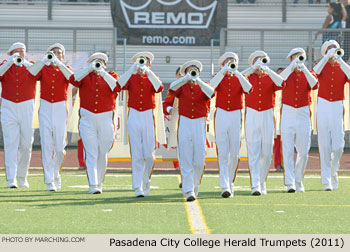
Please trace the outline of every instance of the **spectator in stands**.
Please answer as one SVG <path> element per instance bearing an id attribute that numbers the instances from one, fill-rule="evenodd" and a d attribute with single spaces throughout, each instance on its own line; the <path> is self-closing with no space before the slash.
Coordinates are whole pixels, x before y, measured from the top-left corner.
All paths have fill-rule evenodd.
<path id="1" fill-rule="evenodd" d="M 346 17 L 345 12 L 345 10 L 342 4 L 338 3 L 330 3 L 328 9 L 328 14 L 326 18 L 322 27 L 324 29 L 337 29 L 342 28 L 342 20 Z M 340 38 L 340 32 L 323 32 L 323 39 L 322 37 L 323 42 L 327 41 L 332 39 L 338 41 L 336 42 L 341 43 Z M 318 36 L 323 31 L 320 31 L 315 34 L 315 40 L 316 40 Z"/>
<path id="2" fill-rule="evenodd" d="M 344 42 L 343 46 L 344 50 L 344 56 L 343 58 L 346 63 L 349 60 L 350 56 L 350 32 L 344 32 Z M 350 4 L 346 4 L 345 7 L 347 13 L 346 20 L 345 18 L 346 23 L 345 27 L 346 29 L 350 29 Z"/>

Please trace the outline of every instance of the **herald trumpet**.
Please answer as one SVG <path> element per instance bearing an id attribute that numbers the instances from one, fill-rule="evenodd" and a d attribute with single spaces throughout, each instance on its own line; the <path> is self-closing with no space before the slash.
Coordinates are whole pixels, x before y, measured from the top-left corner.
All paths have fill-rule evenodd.
<path id="1" fill-rule="evenodd" d="M 15 56 L 14 59 L 14 64 L 18 66 L 21 66 L 23 64 L 24 60 L 24 58 L 22 56 L 18 55 L 19 56 Z"/>
<path id="2" fill-rule="evenodd" d="M 300 53 L 301 54 L 297 54 L 297 56 L 296 56 L 299 62 L 300 63 L 304 63 L 306 60 L 306 58 L 304 54 Z"/>
<path id="3" fill-rule="evenodd" d="M 196 68 L 191 68 L 189 71 L 190 76 L 193 80 L 194 79 L 198 77 L 200 73 L 198 69 Z"/>
<path id="4" fill-rule="evenodd" d="M 137 59 L 137 63 L 141 65 L 143 65 L 147 64 L 147 58 L 143 56 L 141 56 Z"/>
<path id="5" fill-rule="evenodd" d="M 341 48 L 337 48 L 334 53 L 334 57 L 338 59 L 343 57 L 344 55 L 344 50 Z"/>
<path id="6" fill-rule="evenodd" d="M 270 58 L 268 56 L 264 56 L 260 58 L 260 60 L 263 66 L 264 65 L 268 65 L 270 62 Z"/>
<path id="7" fill-rule="evenodd" d="M 238 66 L 238 64 L 234 61 L 230 61 L 228 64 L 229 71 L 233 72 L 237 70 Z"/>
<path id="8" fill-rule="evenodd" d="M 92 66 L 93 70 L 95 71 L 99 71 L 101 70 L 103 66 L 103 62 L 100 60 L 94 60 Z"/>
<path id="9" fill-rule="evenodd" d="M 46 58 L 51 62 L 53 61 L 54 57 L 54 53 L 53 52 L 49 52 L 46 54 Z"/>

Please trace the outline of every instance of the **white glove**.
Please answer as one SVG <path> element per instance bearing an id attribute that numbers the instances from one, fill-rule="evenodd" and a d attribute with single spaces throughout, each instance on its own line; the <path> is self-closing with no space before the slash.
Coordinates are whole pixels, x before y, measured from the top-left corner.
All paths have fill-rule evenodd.
<path id="1" fill-rule="evenodd" d="M 40 61 L 44 64 L 47 65 L 47 66 L 51 64 L 52 60 L 49 60 L 46 55 L 45 55 L 43 59 Z"/>
<path id="2" fill-rule="evenodd" d="M 225 66 L 221 68 L 219 72 L 210 80 L 210 84 L 214 89 L 217 88 L 217 87 L 221 82 L 225 75 L 228 70 L 228 64 L 229 63 L 225 64 Z"/>
<path id="3" fill-rule="evenodd" d="M 256 61 L 252 66 L 251 66 L 253 70 L 257 70 L 256 69 L 262 66 L 261 60 L 259 59 L 257 60 Z"/>
<path id="4" fill-rule="evenodd" d="M 285 80 L 287 80 L 290 75 L 297 66 L 297 62 L 299 61 L 298 58 L 295 58 L 280 74 L 281 77 Z"/>
<path id="5" fill-rule="evenodd" d="M 54 55 L 53 60 L 59 68 L 60 70 L 67 80 L 69 80 L 71 75 L 74 73 L 65 65 Z"/>
<path id="6" fill-rule="evenodd" d="M 14 63 L 14 57 L 15 57 L 20 54 L 16 53 L 12 55 L 11 55 L 7 61 L 0 66 L 0 76 L 3 76 L 7 71 Z"/>
<path id="7" fill-rule="evenodd" d="M 123 88 L 126 84 L 130 78 L 131 76 L 132 75 L 137 73 L 137 67 L 138 63 L 136 61 L 126 72 L 119 77 L 118 82 L 121 88 Z"/>
<path id="8" fill-rule="evenodd" d="M 111 75 L 102 68 L 101 69 L 99 72 L 102 78 L 106 81 L 109 86 L 112 92 L 115 89 L 117 80 Z"/>
<path id="9" fill-rule="evenodd" d="M 314 77 L 305 65 L 304 63 L 300 64 L 299 63 L 300 70 L 304 73 L 307 80 L 311 88 L 312 88 L 316 85 L 318 81 L 317 78 Z"/>
<path id="10" fill-rule="evenodd" d="M 75 81 L 80 81 L 84 78 L 91 72 L 93 71 L 93 65 L 91 62 L 88 66 L 81 69 L 77 72 L 74 75 Z"/>
<path id="11" fill-rule="evenodd" d="M 173 107 L 172 106 L 169 106 L 169 108 L 168 106 L 166 110 L 170 115 L 172 112 Z"/>
<path id="12" fill-rule="evenodd" d="M 277 86 L 281 87 L 284 80 L 282 77 L 268 67 L 269 66 L 263 65 L 261 68 L 268 73 L 269 76 L 276 85 Z"/>
<path id="13" fill-rule="evenodd" d="M 174 91 L 178 90 L 179 88 L 185 84 L 191 79 L 189 73 L 188 73 L 183 77 L 179 78 L 170 84 L 170 89 Z"/>
<path id="14" fill-rule="evenodd" d="M 243 92 L 249 93 L 250 89 L 251 91 L 252 86 L 248 80 L 237 70 L 235 71 L 235 75 L 238 79 L 241 85 L 243 90 L 245 91 Z"/>
<path id="15" fill-rule="evenodd" d="M 333 57 L 336 50 L 336 48 L 332 48 L 328 50 L 326 56 L 328 59 L 328 60 Z"/>
<path id="16" fill-rule="evenodd" d="M 195 80 L 196 80 L 203 93 L 210 99 L 213 95 L 215 91 L 215 89 L 201 80 L 198 76 Z"/>

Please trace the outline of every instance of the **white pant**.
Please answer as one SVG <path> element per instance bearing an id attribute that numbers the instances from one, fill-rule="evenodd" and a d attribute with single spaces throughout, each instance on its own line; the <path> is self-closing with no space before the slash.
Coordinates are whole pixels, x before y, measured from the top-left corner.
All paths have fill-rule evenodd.
<path id="1" fill-rule="evenodd" d="M 34 101 L 33 99 L 18 103 L 14 103 L 5 99 L 2 99 L 1 110 L 1 120 L 4 142 L 6 176 L 7 180 L 14 180 L 17 176 L 21 178 L 26 178 L 27 176 L 32 150 L 32 145 L 34 138 L 34 131 L 32 128 L 32 123 L 34 107 Z"/>
<path id="2" fill-rule="evenodd" d="M 317 120 L 318 140 L 318 144 L 321 162 L 321 172 L 322 184 L 327 185 L 331 185 L 331 176 L 336 175 L 339 168 L 339 162 L 341 158 L 345 142 L 344 139 L 343 116 L 343 101 L 330 102 L 322 98 L 318 97 L 317 112 Z"/>
<path id="3" fill-rule="evenodd" d="M 61 168 L 66 154 L 65 150 L 67 134 L 67 110 L 65 101 L 55 103 L 51 103 L 41 98 L 40 104 L 39 115 L 39 124 L 41 144 L 42 156 L 42 160 L 44 171 L 45 183 L 48 184 L 53 182 L 55 178 L 59 178 L 61 173 Z"/>
<path id="4" fill-rule="evenodd" d="M 215 118 L 215 128 L 216 142 L 218 154 L 219 169 L 220 171 L 219 179 L 220 187 L 223 189 L 230 189 L 231 185 L 235 179 L 236 173 L 238 167 L 238 163 L 240 147 L 241 119 L 241 110 L 230 111 L 226 111 L 220 108 L 217 108 Z"/>
<path id="5" fill-rule="evenodd" d="M 304 175 L 304 171 L 307 164 L 308 158 L 308 154 L 310 147 L 311 126 L 310 111 L 309 106 L 305 106 L 300 108 L 294 108 L 287 105 L 283 105 L 282 111 L 281 122 L 281 137 L 282 141 L 283 161 L 284 167 L 285 185 L 290 186 L 295 186 L 295 182 L 302 182 Z M 296 162 L 294 165 L 294 145 L 297 151 L 297 157 Z"/>
<path id="6" fill-rule="evenodd" d="M 206 140 L 205 123 L 205 118 L 190 119 L 181 115 L 179 120 L 178 139 L 178 147 L 179 155 L 180 163 L 179 161 L 182 178 L 182 193 L 194 192 L 194 189 L 199 187 L 204 170 L 205 162 L 205 154 L 206 156 L 205 147 Z"/>
<path id="7" fill-rule="evenodd" d="M 112 147 L 114 140 L 114 112 L 110 111 L 96 114 L 89 111 L 81 107 L 80 112 L 79 132 L 83 142 L 86 158 L 86 162 L 88 181 L 90 186 L 102 186 L 107 167 L 108 158 L 107 155 Z"/>
<path id="8" fill-rule="evenodd" d="M 267 176 L 271 162 L 273 150 L 274 132 L 274 123 L 273 110 L 271 109 L 259 112 L 251 108 L 247 107 L 246 113 L 245 126 L 249 168 L 250 169 L 251 183 L 252 188 L 256 188 L 266 181 Z"/>
<path id="9" fill-rule="evenodd" d="M 153 114 L 153 109 L 141 112 L 134 109 L 130 108 L 129 112 L 128 121 L 128 130 L 130 143 L 132 162 L 132 183 L 133 189 L 141 189 L 145 187 L 150 182 L 151 176 L 153 170 L 155 157 L 155 128 Z"/>

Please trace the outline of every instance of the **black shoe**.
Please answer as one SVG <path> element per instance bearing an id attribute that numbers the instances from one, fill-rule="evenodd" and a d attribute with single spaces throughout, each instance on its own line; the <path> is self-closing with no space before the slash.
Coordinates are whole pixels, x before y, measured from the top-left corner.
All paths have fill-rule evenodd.
<path id="1" fill-rule="evenodd" d="M 251 194 L 254 196 L 260 196 L 262 194 L 258 191 L 256 191 Z"/>
<path id="2" fill-rule="evenodd" d="M 179 188 L 182 188 L 182 183 L 180 183 L 179 186 Z"/>
<path id="3" fill-rule="evenodd" d="M 188 197 L 186 200 L 187 202 L 191 202 L 196 200 L 196 198 L 192 196 Z"/>
<path id="4" fill-rule="evenodd" d="M 16 189 L 18 187 L 14 185 L 15 186 L 8 187 L 11 189 Z"/>
<path id="5" fill-rule="evenodd" d="M 140 194 L 142 195 L 135 196 L 138 198 L 144 197 L 144 195 Z"/>
<path id="6" fill-rule="evenodd" d="M 296 191 L 296 190 L 292 188 L 287 191 L 289 193 L 295 193 Z"/>
<path id="7" fill-rule="evenodd" d="M 229 198 L 231 195 L 232 194 L 228 191 L 223 192 L 221 195 L 223 198 Z"/>
<path id="8" fill-rule="evenodd" d="M 99 191 L 97 191 L 92 194 L 101 194 L 101 192 Z"/>

